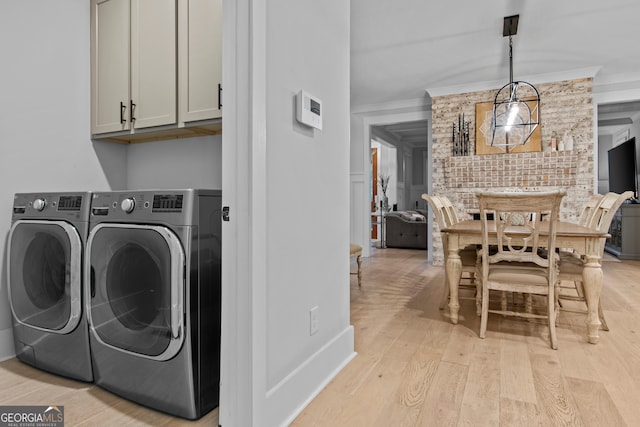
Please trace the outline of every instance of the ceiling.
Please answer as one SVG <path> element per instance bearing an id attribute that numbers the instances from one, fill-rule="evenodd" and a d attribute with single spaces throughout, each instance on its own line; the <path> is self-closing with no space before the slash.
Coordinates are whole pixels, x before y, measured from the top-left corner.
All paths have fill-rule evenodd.
<path id="1" fill-rule="evenodd" d="M 640 83 L 640 50 L 637 43 L 640 20 L 640 0 L 528 0 L 452 0 L 444 2 L 421 0 L 400 0 L 390 3 L 385 0 L 351 0 L 351 107 L 366 111 L 369 106 L 377 106 L 444 94 L 499 88 L 509 82 L 509 61 L 508 38 L 502 36 L 504 17 L 519 14 L 518 32 L 513 38 L 513 57 L 514 79 L 538 83 L 593 76 L 595 85 L 620 85 L 623 89 L 626 82 Z M 640 119 L 640 101 L 610 105 L 600 105 L 598 110 L 600 132 L 613 133 L 623 125 Z M 414 146 L 418 140 L 427 141 L 426 122 L 386 125 L 379 128 Z"/>
<path id="2" fill-rule="evenodd" d="M 448 1 L 400 0 L 391 3 L 385 0 L 351 0 L 351 107 L 383 104 L 424 97 L 427 90 L 430 95 L 453 93 L 460 88 L 498 88 L 509 81 L 508 38 L 502 36 L 503 20 L 505 16 L 520 14 L 518 32 L 513 38 L 514 79 L 537 83 L 589 76 L 594 76 L 594 85 L 615 83 L 627 80 L 640 81 L 640 56 L 637 42 L 640 23 L 640 2 L 636 0 L 482 0 L 452 0 Z"/>
<path id="3" fill-rule="evenodd" d="M 606 134 L 613 135 L 620 131 L 627 129 L 631 124 L 640 120 L 640 101 L 633 101 L 631 102 L 618 103 L 601 105 L 598 106 L 598 126 L 599 134 Z"/>
<path id="4" fill-rule="evenodd" d="M 421 121 L 414 121 L 397 123 L 385 125 L 373 126 L 373 135 L 374 137 L 378 136 L 387 142 L 400 141 L 407 146 L 416 147 L 427 145 L 428 131 L 427 127 L 428 123 L 423 120 Z"/>

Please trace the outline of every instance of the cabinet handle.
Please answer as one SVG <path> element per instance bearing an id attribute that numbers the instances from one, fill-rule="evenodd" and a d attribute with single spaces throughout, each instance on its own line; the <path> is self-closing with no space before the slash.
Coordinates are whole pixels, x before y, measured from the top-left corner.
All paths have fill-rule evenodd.
<path id="1" fill-rule="evenodd" d="M 124 116 L 125 114 L 126 109 L 126 105 L 122 102 L 120 102 L 120 122 L 121 124 L 125 124 L 126 122 L 126 120 Z"/>
<path id="2" fill-rule="evenodd" d="M 132 124 L 134 123 L 136 119 L 135 114 L 135 109 L 136 105 L 131 99 L 130 102 L 130 120 Z"/>
<path id="3" fill-rule="evenodd" d="M 218 85 L 218 109 L 221 109 L 222 107 L 222 102 L 221 98 L 222 94 L 222 87 L 220 83 Z"/>

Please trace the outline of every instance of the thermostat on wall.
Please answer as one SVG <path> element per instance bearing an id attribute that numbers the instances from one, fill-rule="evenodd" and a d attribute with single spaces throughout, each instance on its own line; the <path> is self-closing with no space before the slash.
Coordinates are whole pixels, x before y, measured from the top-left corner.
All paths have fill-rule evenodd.
<path id="1" fill-rule="evenodd" d="M 306 92 L 301 90 L 297 96 L 297 108 L 296 119 L 301 123 L 322 130 L 322 101 Z"/>

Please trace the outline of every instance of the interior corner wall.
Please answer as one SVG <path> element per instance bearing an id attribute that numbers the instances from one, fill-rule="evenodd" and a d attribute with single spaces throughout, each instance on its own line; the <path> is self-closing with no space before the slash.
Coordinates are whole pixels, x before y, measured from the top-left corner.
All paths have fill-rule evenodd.
<path id="1" fill-rule="evenodd" d="M 370 221 L 366 222 L 362 220 L 365 211 L 370 213 L 370 204 L 368 207 L 371 192 L 370 167 L 365 160 L 370 158 L 369 145 L 362 142 L 365 140 L 364 132 L 363 117 L 352 114 L 350 118 L 350 190 L 349 194 L 350 208 L 350 242 L 360 245 L 363 249 L 363 256 L 367 258 L 370 254 L 369 246 L 370 228 Z"/>
<path id="2" fill-rule="evenodd" d="M 89 3 L 72 0 L 33 0 L 28 2 L 12 1 L 0 2 L 0 47 L 4 60 L 0 72 L 0 79 L 3 83 L 0 112 L 0 210 L 5 215 L 0 222 L 0 260 L 0 361 L 14 356 L 11 328 L 11 316 L 7 298 L 6 249 L 13 195 L 20 192 L 108 190 L 111 184 L 90 138 L 90 82 Z M 110 156 L 114 174 L 124 175 L 125 148 L 116 144 L 97 149 Z"/>
<path id="3" fill-rule="evenodd" d="M 640 140 L 640 119 L 636 119 L 632 124 L 630 128 L 630 137 L 635 137 L 637 141 Z"/>
<path id="4" fill-rule="evenodd" d="M 635 136 L 636 150 L 636 170 L 637 174 L 636 179 L 639 186 L 640 184 L 640 120 L 636 119 L 633 123 L 630 129 L 630 138 Z M 636 194 L 636 198 L 639 196 Z"/>
<path id="5" fill-rule="evenodd" d="M 561 217 L 566 220 L 576 220 L 585 201 L 595 191 L 596 173 L 594 157 L 596 138 L 594 131 L 594 106 L 592 96 L 593 81 L 590 77 L 575 80 L 537 84 L 540 95 L 540 114 L 542 151 L 530 153 L 475 155 L 476 130 L 475 115 L 475 103 L 493 101 L 497 90 L 432 97 L 433 125 L 432 167 L 433 195 L 446 195 L 450 198 L 461 218 L 466 220 L 477 207 L 475 194 L 479 191 L 500 191 L 517 189 L 534 190 L 564 189 L 567 193 L 561 205 Z M 451 126 L 461 112 L 467 117 L 471 117 L 470 128 L 471 156 L 452 156 Z M 554 132 L 560 139 L 566 134 L 571 134 L 575 143 L 572 151 L 551 151 L 551 137 Z M 444 260 L 439 230 L 433 222 L 433 264 L 442 264 Z"/>
<path id="6" fill-rule="evenodd" d="M 604 194 L 609 191 L 608 158 L 608 152 L 613 146 L 613 135 L 598 135 L 598 142 L 598 191 L 599 194 Z"/>

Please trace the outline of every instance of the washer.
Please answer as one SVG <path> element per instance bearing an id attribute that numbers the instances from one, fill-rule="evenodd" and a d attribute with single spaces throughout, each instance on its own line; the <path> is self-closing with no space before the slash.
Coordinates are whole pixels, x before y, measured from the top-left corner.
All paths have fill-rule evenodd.
<path id="1" fill-rule="evenodd" d="M 85 265 L 87 307 L 95 382 L 101 387 L 121 396 L 155 409 L 188 419 L 197 419 L 219 405 L 221 262 L 221 192 L 216 190 L 179 190 L 96 192 L 93 196 Z"/>
<path id="2" fill-rule="evenodd" d="M 15 193 L 11 226 L 8 239 L 7 262 L 9 299 L 13 318 L 14 343 L 17 357 L 24 362 L 53 373 L 88 382 L 93 380 L 88 333 L 88 325 L 82 302 L 83 279 L 82 268 L 83 249 L 87 238 L 91 194 L 87 192 L 71 192 L 67 193 Z"/>

